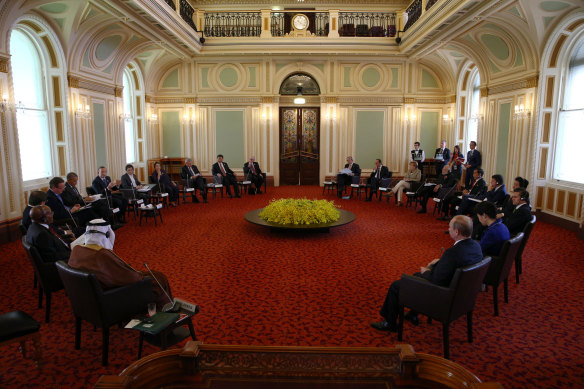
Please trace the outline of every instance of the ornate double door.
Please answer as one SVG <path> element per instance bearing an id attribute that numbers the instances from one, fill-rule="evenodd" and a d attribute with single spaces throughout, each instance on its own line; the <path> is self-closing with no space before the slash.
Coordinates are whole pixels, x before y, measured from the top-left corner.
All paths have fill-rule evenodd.
<path id="1" fill-rule="evenodd" d="M 307 107 L 280 107 L 280 185 L 319 185 L 319 125 L 320 109 Z"/>

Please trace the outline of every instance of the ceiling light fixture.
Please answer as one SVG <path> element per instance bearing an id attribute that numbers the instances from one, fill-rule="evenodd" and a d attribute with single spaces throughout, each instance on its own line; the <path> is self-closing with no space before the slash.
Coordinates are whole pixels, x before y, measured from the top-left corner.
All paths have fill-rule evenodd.
<path id="1" fill-rule="evenodd" d="M 306 99 L 303 97 L 302 92 L 302 87 L 298 87 L 297 90 L 297 95 L 294 99 L 294 104 L 296 104 L 301 105 L 306 103 Z"/>

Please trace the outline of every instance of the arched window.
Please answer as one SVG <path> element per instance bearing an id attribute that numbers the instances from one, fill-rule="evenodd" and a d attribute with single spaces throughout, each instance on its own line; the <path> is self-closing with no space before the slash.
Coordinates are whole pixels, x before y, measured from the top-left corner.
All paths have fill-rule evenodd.
<path id="1" fill-rule="evenodd" d="M 14 92 L 14 100 L 21 103 L 24 108 L 18 110 L 16 115 L 23 182 L 30 181 L 38 179 L 52 177 L 54 169 L 53 158 L 51 150 L 53 150 L 50 131 L 48 103 L 46 98 L 47 82 L 46 65 L 37 44 L 26 32 L 16 29 L 11 33 L 10 46 L 11 62 Z"/>
<path id="2" fill-rule="evenodd" d="M 133 104 L 133 90 L 134 90 L 129 73 L 128 69 L 125 69 L 123 75 L 123 103 L 125 119 L 124 122 L 126 155 L 126 163 L 134 163 L 136 160 L 136 145 L 134 125 L 135 110 Z"/>
<path id="3" fill-rule="evenodd" d="M 470 85 L 473 87 L 470 89 L 469 102 L 469 120 L 467 128 L 466 138 L 467 142 L 466 141 L 467 147 L 471 140 L 477 142 L 478 134 L 478 128 L 480 117 L 479 113 L 480 99 L 480 75 L 477 69 L 471 78 Z"/>
<path id="4" fill-rule="evenodd" d="M 582 125 L 584 122 L 584 99 L 581 94 L 584 89 L 584 39 L 576 44 L 569 58 L 567 74 L 565 78 L 564 90 L 559 111 L 555 153 L 553 175 L 553 179 L 584 184 L 584 171 L 581 167 L 581 159 L 578 153 L 578 146 L 584 143 L 584 133 Z"/>

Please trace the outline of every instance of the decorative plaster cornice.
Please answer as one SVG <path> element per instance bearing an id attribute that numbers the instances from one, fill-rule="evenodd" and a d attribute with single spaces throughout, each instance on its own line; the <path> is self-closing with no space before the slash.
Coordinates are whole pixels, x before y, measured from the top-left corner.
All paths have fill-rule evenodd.
<path id="1" fill-rule="evenodd" d="M 108 84 L 104 84 L 96 82 L 92 80 L 83 79 L 83 78 L 69 74 L 67 76 L 68 81 L 68 85 L 70 88 L 74 88 L 87 90 L 116 96 L 116 97 L 121 97 L 121 91 L 119 96 L 118 95 L 116 89 L 119 88 L 114 85 Z"/>
<path id="2" fill-rule="evenodd" d="M 115 97 L 123 98 L 123 87 L 116 86 L 115 88 L 114 86 L 114 93 Z"/>
<path id="3" fill-rule="evenodd" d="M 336 104 L 338 99 L 337 96 L 324 96 L 324 102 L 330 104 Z"/>
<path id="4" fill-rule="evenodd" d="M 481 98 L 486 97 L 488 97 L 489 93 L 489 88 L 487 87 L 480 87 L 480 96 Z"/>
<path id="5" fill-rule="evenodd" d="M 262 103 L 265 104 L 269 104 L 273 103 L 273 98 L 270 96 L 266 96 L 262 97 Z"/>
<path id="6" fill-rule="evenodd" d="M 340 95 L 337 99 L 337 104 L 365 104 L 388 105 L 394 105 L 398 104 L 400 105 L 404 103 L 404 98 L 400 96 L 392 97 L 359 96 L 348 96 L 344 97 Z"/>
<path id="7" fill-rule="evenodd" d="M 0 57 L 0 72 L 4 73 L 8 73 L 8 71 L 10 59 L 9 57 Z"/>
<path id="8" fill-rule="evenodd" d="M 145 103 L 147 103 L 147 104 L 152 102 L 152 97 L 149 95 L 145 95 Z"/>
<path id="9" fill-rule="evenodd" d="M 221 97 L 205 97 L 201 98 L 201 97 L 197 98 L 197 102 L 200 104 L 251 104 L 258 105 L 262 103 L 262 96 L 255 97 L 251 96 L 249 97 L 227 97 L 229 98 Z"/>
<path id="10" fill-rule="evenodd" d="M 68 82 L 68 86 L 71 88 L 79 88 L 79 78 L 68 75 L 67 78 Z"/>
<path id="11" fill-rule="evenodd" d="M 184 99 L 185 104 L 196 104 L 197 100 L 195 97 L 188 97 Z"/>
<path id="12" fill-rule="evenodd" d="M 524 79 L 513 82 L 509 82 L 498 85 L 490 86 L 488 88 L 488 94 L 491 95 L 509 92 L 512 91 L 524 89 L 535 88 L 538 86 L 538 74 Z M 481 91 L 481 97 L 483 97 L 482 94 L 482 88 Z"/>
<path id="13" fill-rule="evenodd" d="M 403 103 L 406 104 L 414 104 L 415 102 L 415 98 L 411 97 L 404 97 L 403 99 Z"/>

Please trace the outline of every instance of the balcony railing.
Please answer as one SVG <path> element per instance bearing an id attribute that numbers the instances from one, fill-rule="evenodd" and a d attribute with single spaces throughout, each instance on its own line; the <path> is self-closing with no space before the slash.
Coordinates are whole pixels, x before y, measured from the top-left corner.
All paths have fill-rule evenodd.
<path id="1" fill-rule="evenodd" d="M 210 12 L 205 14 L 204 19 L 204 34 L 208 37 L 259 37 L 261 33 L 261 12 Z"/>
<path id="2" fill-rule="evenodd" d="M 403 31 L 407 31 L 420 17 L 422 13 L 422 0 L 414 0 L 407 9 L 406 11 L 407 15 L 407 21 L 403 29 Z M 426 7 L 427 10 L 430 7 Z"/>
<path id="3" fill-rule="evenodd" d="M 396 33 L 396 13 L 390 13 L 356 12 L 339 12 L 339 36 L 352 36 L 393 37 Z"/>
<path id="4" fill-rule="evenodd" d="M 197 29 L 193 21 L 193 16 L 194 10 L 187 0 L 180 0 L 180 15 L 183 20 L 190 26 L 195 30 L 197 30 Z M 166 0 L 169 1 L 173 1 L 171 0 Z"/>

